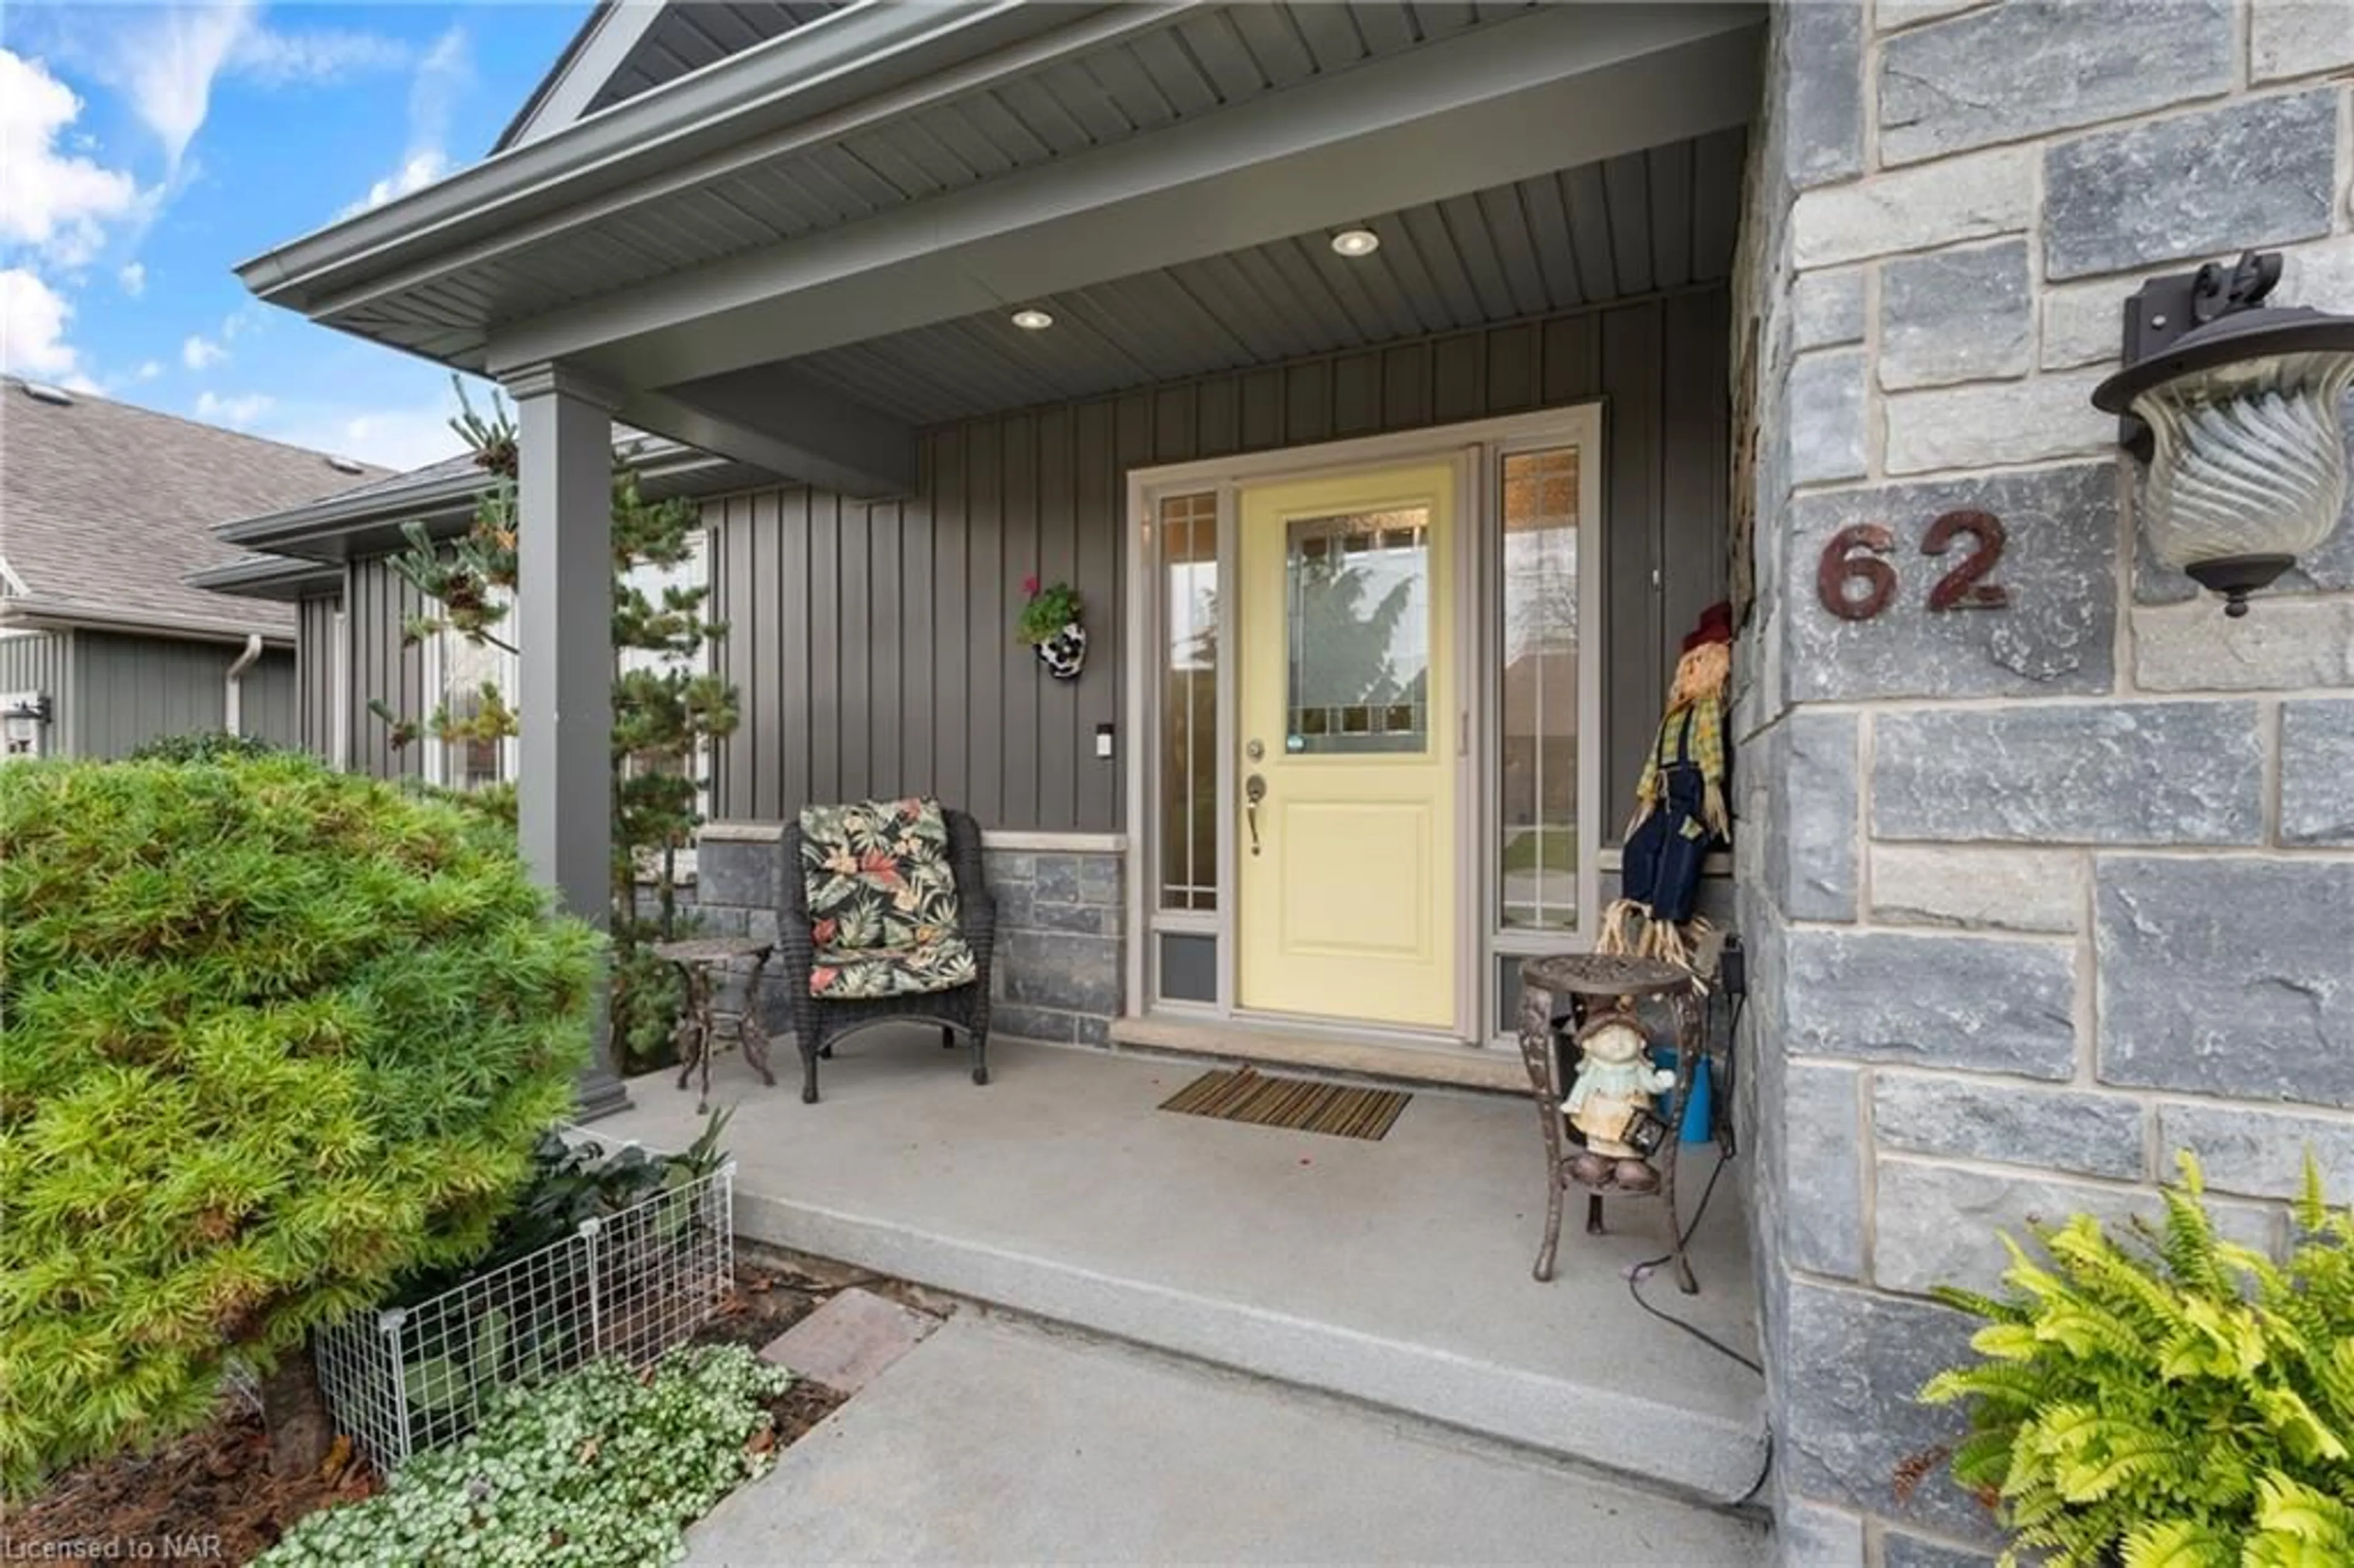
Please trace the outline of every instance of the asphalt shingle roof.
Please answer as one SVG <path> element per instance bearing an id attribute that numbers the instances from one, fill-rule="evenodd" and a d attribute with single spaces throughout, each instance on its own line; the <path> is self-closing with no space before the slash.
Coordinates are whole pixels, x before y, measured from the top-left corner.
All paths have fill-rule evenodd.
<path id="1" fill-rule="evenodd" d="M 34 397 L 17 377 L 0 378 L 0 557 L 44 608 L 85 607 L 95 611 L 239 624 L 256 630 L 292 632 L 292 607 L 219 595 L 185 584 L 186 573 L 237 559 L 243 552 L 213 537 L 211 524 L 294 504 L 389 477 L 389 471 L 364 464 L 352 473 L 331 465 L 328 455 L 96 397 L 76 395 L 63 407 Z"/>

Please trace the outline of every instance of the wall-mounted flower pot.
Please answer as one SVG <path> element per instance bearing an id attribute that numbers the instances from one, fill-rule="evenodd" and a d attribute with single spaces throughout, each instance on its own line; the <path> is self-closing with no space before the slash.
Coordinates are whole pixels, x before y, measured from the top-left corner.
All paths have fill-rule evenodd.
<path id="1" fill-rule="evenodd" d="M 1039 660 L 1052 676 L 1060 680 L 1075 680 L 1083 669 L 1087 643 L 1086 628 L 1076 620 L 1066 624 L 1051 637 L 1034 645 Z"/>

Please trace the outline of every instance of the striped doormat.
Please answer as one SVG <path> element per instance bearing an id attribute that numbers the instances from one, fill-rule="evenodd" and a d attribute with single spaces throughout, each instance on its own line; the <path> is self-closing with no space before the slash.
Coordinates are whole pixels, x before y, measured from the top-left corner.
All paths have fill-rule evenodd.
<path id="1" fill-rule="evenodd" d="M 1370 1140 L 1383 1139 L 1412 1097 L 1408 1093 L 1267 1075 L 1246 1068 L 1206 1072 L 1164 1101 L 1160 1108 L 1182 1114 Z"/>

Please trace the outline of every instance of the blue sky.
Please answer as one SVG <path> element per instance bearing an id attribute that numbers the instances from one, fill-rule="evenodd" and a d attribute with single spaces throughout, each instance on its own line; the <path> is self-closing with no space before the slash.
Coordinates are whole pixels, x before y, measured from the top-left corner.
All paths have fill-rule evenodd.
<path id="1" fill-rule="evenodd" d="M 266 249 L 482 158 L 588 12 L 588 0 L 497 5 L 16 4 L 0 10 L 0 361 L 13 373 L 402 468 L 453 451 L 447 372 L 251 302 L 231 268 Z"/>

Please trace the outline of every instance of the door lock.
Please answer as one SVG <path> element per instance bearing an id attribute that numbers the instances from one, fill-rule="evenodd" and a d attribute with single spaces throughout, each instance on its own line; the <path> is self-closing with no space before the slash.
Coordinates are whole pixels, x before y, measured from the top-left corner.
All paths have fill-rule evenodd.
<path id="1" fill-rule="evenodd" d="M 1253 773 L 1245 779 L 1246 813 L 1250 840 L 1251 853 L 1257 857 L 1262 853 L 1258 821 L 1258 808 L 1267 792 L 1266 782 L 1261 775 Z"/>

